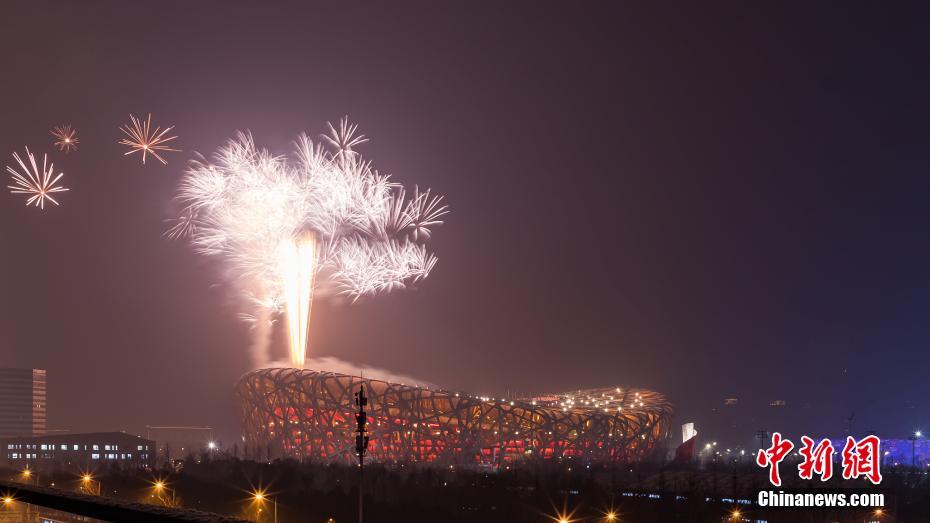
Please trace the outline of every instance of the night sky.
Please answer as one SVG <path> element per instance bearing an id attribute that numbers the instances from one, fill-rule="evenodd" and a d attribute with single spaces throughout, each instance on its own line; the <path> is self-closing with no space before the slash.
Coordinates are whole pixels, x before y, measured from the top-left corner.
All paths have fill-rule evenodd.
<path id="1" fill-rule="evenodd" d="M 48 368 L 51 428 L 142 431 L 146 424 L 213 424 L 228 439 L 237 434 L 232 385 L 249 368 L 249 328 L 236 318 L 235 294 L 222 277 L 219 264 L 163 237 L 177 181 L 196 150 L 208 155 L 238 130 L 251 130 L 259 143 L 283 154 L 300 131 L 316 134 L 347 113 L 372 140 L 360 152 L 406 185 L 428 186 L 445 195 L 453 211 L 429 244 L 441 260 L 430 278 L 415 289 L 347 304 L 315 302 L 310 357 L 330 356 L 418 377 L 451 388 L 496 395 L 618 385 L 642 386 L 668 393 L 682 420 L 701 420 L 727 396 L 749 406 L 786 398 L 803 430 L 837 434 L 852 411 L 859 426 L 899 436 L 930 423 L 928 372 L 930 334 L 930 12 L 904 6 L 780 2 L 761 12 L 757 4 L 557 3 L 405 3 L 352 5 L 269 2 L 4 3 L 0 34 L 0 152 L 6 166 L 13 151 L 47 152 L 66 173 L 61 207 L 25 208 L 21 196 L 0 194 L 0 365 Z M 150 111 L 156 125 L 174 125 L 181 153 L 167 153 L 168 166 L 124 156 L 118 126 Z M 49 128 L 65 122 L 78 130 L 81 148 L 68 156 L 53 150 Z"/>

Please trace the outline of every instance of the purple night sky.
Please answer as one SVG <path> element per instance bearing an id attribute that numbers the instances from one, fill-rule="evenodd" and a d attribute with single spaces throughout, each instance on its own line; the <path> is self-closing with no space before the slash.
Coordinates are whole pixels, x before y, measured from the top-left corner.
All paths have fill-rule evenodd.
<path id="1" fill-rule="evenodd" d="M 417 289 L 347 303 L 315 302 L 310 357 L 332 356 L 476 393 L 537 392 L 617 385 L 645 387 L 667 393 L 685 421 L 711 423 L 710 412 L 729 396 L 753 406 L 779 397 L 798 407 L 791 422 L 805 430 L 838 433 L 852 411 L 859 425 L 899 436 L 930 422 L 924 401 L 930 336 L 930 159 L 930 69 L 923 67 L 930 44 L 926 7 L 884 6 L 882 11 L 800 3 L 760 6 L 737 2 L 700 5 L 613 3 L 425 3 L 359 4 L 266 2 L 32 2 L 6 3 L 0 29 L 0 153 L 6 166 L 13 151 L 48 152 L 66 174 L 61 207 L 26 208 L 19 195 L 0 194 L 0 350 L 2 365 L 47 368 L 49 377 L 49 420 L 51 428 L 142 431 L 146 424 L 213 425 L 228 439 L 237 434 L 232 385 L 250 367 L 248 326 L 242 323 L 218 263 L 163 237 L 178 179 L 195 152 L 210 154 L 238 130 L 251 130 L 258 142 L 284 154 L 299 131 L 318 132 L 347 113 L 371 139 L 361 152 L 410 188 L 416 183 L 444 194 L 452 212 L 429 244 L 440 264 Z M 118 126 L 150 112 L 158 125 L 175 125 L 180 153 L 167 153 L 168 166 L 124 156 Z M 64 122 L 77 128 L 81 148 L 68 156 L 53 150 L 49 129 Z"/>

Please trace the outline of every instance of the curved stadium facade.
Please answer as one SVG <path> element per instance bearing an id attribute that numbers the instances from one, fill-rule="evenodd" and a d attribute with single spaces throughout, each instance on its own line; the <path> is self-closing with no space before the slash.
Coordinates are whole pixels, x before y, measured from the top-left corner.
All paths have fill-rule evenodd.
<path id="1" fill-rule="evenodd" d="M 573 458 L 589 463 L 623 463 L 645 459 L 667 434 L 672 408 L 663 395 L 642 389 L 604 388 L 510 400 L 500 400 L 334 373 L 284 368 L 254 370 L 240 378 L 235 391 L 244 427 L 245 445 L 273 455 L 329 461 L 355 462 L 355 394 L 363 384 L 369 397 L 368 413 L 370 440 L 368 458 L 377 462 L 427 462 L 439 464 L 468 464 L 498 466 L 528 461 Z"/>

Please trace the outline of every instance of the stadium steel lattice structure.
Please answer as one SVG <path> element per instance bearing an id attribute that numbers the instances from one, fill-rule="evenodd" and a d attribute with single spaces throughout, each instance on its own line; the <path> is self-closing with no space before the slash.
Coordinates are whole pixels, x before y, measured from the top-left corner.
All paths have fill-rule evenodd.
<path id="1" fill-rule="evenodd" d="M 667 437 L 672 408 L 662 394 L 640 389 L 603 388 L 509 400 L 500 400 L 334 373 L 286 368 L 269 368 L 249 372 L 239 380 L 235 391 L 244 427 L 245 444 L 255 452 L 305 459 L 352 463 L 355 459 L 354 393 L 363 385 L 370 396 L 369 427 L 371 438 L 368 457 L 375 462 L 427 462 L 439 464 L 468 464 L 498 466 L 526 461 L 571 458 L 586 463 L 623 463 L 646 459 L 659 441 Z"/>

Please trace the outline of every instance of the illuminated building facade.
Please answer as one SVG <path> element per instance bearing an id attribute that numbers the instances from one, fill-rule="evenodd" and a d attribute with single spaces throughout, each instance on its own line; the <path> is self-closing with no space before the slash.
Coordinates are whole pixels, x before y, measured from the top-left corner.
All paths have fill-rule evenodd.
<path id="1" fill-rule="evenodd" d="M 39 369 L 26 369 L 0 368 L 0 438 L 15 436 L 29 436 L 46 434 L 46 371 Z"/>
<path id="2" fill-rule="evenodd" d="M 104 432 L 100 433 L 89 433 L 8 438 L 0 439 L 0 447 L 3 453 L 3 461 L 8 468 L 38 470 L 71 470 L 76 472 L 93 471 L 99 468 L 114 466 L 133 468 L 151 468 L 154 464 L 155 442 L 138 436 L 120 432 Z"/>
<path id="3" fill-rule="evenodd" d="M 240 378 L 235 391 L 244 428 L 245 445 L 260 454 L 351 463 L 355 458 L 354 395 L 363 384 L 369 397 L 368 420 L 371 440 L 367 456 L 375 462 L 424 462 L 447 464 L 503 466 L 522 462 L 569 458 L 585 463 L 622 463 L 642 460 L 650 455 L 659 441 L 667 439 L 672 408 L 662 394 L 639 389 L 603 388 L 509 400 L 480 397 L 334 373 L 284 368 L 254 370 Z"/>

